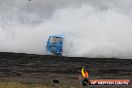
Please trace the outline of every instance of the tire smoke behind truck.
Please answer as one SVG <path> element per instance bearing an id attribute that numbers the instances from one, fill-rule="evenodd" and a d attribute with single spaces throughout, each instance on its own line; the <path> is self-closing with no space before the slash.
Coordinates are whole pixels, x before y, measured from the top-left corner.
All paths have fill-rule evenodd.
<path id="1" fill-rule="evenodd" d="M 48 37 L 52 35 L 64 35 L 64 43 L 63 52 L 64 56 L 88 57 L 104 57 L 109 58 L 113 57 L 118 58 L 132 58 L 132 46 L 131 48 L 132 40 L 131 36 L 132 34 L 132 0 L 126 0 L 123 1 L 119 0 L 99 0 L 101 1 L 95 0 L 76 0 L 78 1 L 70 0 L 30 0 L 30 8 L 28 8 L 28 0 L 5 0 L 0 2 L 0 52 L 16 52 L 20 53 L 41 54 L 46 54 L 46 48 L 45 48 L 47 41 Z"/>

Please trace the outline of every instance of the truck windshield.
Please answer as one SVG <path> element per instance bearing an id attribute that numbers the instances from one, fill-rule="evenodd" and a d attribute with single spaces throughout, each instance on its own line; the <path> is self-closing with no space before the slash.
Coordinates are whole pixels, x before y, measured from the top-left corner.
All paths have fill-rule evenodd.
<path id="1" fill-rule="evenodd" d="M 53 44 L 60 43 L 62 42 L 62 38 L 58 37 L 51 37 L 49 41 L 49 42 Z"/>

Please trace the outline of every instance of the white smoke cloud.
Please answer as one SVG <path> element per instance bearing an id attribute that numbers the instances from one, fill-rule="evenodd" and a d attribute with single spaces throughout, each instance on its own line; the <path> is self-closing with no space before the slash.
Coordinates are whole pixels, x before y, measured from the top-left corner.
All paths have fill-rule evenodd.
<path id="1" fill-rule="evenodd" d="M 100 3 L 96 0 L 91 1 L 89 0 L 84 1 L 78 0 L 78 3 L 73 0 L 69 0 L 69 2 L 66 0 L 59 0 L 55 1 L 43 0 L 45 1 L 37 0 L 39 1 L 32 0 L 32 2 L 30 2 L 30 8 L 27 8 L 27 1 L 21 0 L 20 1 L 16 0 L 10 4 L 9 4 L 10 0 L 6 0 L 1 3 L 0 16 L 0 51 L 3 52 L 18 52 L 23 53 L 42 54 L 46 54 L 46 50 L 45 48 L 47 40 L 49 35 L 64 35 L 64 55 L 66 56 L 91 57 L 105 57 L 110 58 L 108 57 L 125 58 L 132 58 L 132 49 L 131 45 L 132 41 L 131 37 L 132 33 L 131 27 L 132 29 L 131 8 L 132 4 L 130 4 L 131 0 L 126 0 L 122 2 L 119 0 L 108 0 L 110 1 L 100 0 Z M 9 5 L 5 8 L 5 2 Z"/>

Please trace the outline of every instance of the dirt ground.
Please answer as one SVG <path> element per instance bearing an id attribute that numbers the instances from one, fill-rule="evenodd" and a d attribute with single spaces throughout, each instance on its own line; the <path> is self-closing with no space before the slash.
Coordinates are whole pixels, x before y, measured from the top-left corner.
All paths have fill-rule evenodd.
<path id="1" fill-rule="evenodd" d="M 41 55 L 37 55 L 17 53 L 7 53 L 1 52 L 0 55 L 0 81 L 3 82 L 18 82 L 31 84 L 34 83 L 32 84 L 38 83 L 36 84 L 50 85 L 54 85 L 53 82 L 53 80 L 59 80 L 61 84 L 72 85 L 80 85 L 80 81 L 78 79 L 79 75 L 81 75 L 80 71 L 81 71 L 82 66 L 86 65 L 88 66 L 90 79 L 132 79 L 132 59 L 124 59 L 106 58 L 91 58 L 73 57 L 57 57 Z"/>

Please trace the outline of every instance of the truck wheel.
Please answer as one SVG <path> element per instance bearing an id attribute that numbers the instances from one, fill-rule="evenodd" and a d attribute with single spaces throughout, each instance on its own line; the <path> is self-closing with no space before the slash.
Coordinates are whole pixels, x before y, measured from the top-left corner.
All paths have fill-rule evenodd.
<path id="1" fill-rule="evenodd" d="M 62 56 L 62 54 L 61 53 L 57 53 L 56 57 L 57 56 Z"/>

